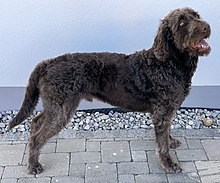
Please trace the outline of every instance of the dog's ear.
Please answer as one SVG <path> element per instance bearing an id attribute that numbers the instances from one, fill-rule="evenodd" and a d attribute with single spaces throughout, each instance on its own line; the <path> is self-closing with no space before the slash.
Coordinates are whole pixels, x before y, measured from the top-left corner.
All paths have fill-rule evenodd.
<path id="1" fill-rule="evenodd" d="M 162 61 L 166 61 L 169 55 L 169 44 L 172 39 L 172 34 L 170 28 L 168 26 L 168 22 L 166 20 L 162 20 L 161 24 L 160 25 L 159 29 L 156 36 L 154 40 L 153 49 L 154 54 L 157 59 Z"/>

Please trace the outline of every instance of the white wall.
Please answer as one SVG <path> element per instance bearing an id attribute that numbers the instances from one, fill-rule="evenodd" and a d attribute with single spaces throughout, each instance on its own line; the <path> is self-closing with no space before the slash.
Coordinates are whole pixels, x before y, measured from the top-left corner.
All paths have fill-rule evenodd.
<path id="1" fill-rule="evenodd" d="M 87 52 L 102 51 L 131 53 L 137 50 L 146 49 L 151 46 L 160 20 L 171 10 L 180 7 L 191 7 L 199 11 L 202 17 L 210 23 L 212 28 L 212 35 L 209 41 L 212 47 L 212 53 L 207 57 L 202 58 L 195 76 L 193 79 L 193 85 L 220 85 L 220 5 L 220 1 L 216 0 L 171 0 L 167 1 L 163 0 L 84 0 L 48 0 L 44 1 L 36 0 L 1 0 L 0 5 L 0 86 L 25 86 L 32 70 L 39 61 L 60 55 L 69 52 Z"/>

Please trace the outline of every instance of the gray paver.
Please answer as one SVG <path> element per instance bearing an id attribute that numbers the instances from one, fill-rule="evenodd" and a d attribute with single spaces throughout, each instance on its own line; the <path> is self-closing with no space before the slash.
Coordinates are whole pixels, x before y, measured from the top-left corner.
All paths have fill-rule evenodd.
<path id="1" fill-rule="evenodd" d="M 47 177 L 43 177 L 45 178 L 22 178 L 18 180 L 18 183 L 50 183 L 50 181 L 51 179 Z"/>
<path id="2" fill-rule="evenodd" d="M 130 174 L 125 175 L 127 174 L 123 175 L 119 175 L 119 183 L 135 183 L 134 175 Z"/>
<path id="3" fill-rule="evenodd" d="M 220 177 L 220 161 L 199 161 L 195 162 L 197 168 L 202 181 L 202 183 L 219 183 Z"/>
<path id="4" fill-rule="evenodd" d="M 75 164 L 70 164 L 70 169 L 69 174 L 70 176 L 79 177 L 84 177 L 85 175 L 86 165 L 84 164 L 73 163 Z"/>
<path id="5" fill-rule="evenodd" d="M 201 145 L 201 140 L 197 139 L 188 139 L 187 142 L 189 149 L 199 149 L 203 148 L 202 143 Z"/>
<path id="6" fill-rule="evenodd" d="M 46 143 L 48 144 L 44 144 L 46 145 L 42 148 L 41 153 L 55 153 L 56 145 L 56 143 Z"/>
<path id="7" fill-rule="evenodd" d="M 202 140 L 202 143 L 209 159 L 210 160 L 220 160 L 220 140 Z"/>
<path id="8" fill-rule="evenodd" d="M 11 165 L 16 165 L 21 164 L 21 163 L 25 149 L 26 144 L 21 144 L 9 145 L 5 144 L 7 145 L 0 145 L 1 152 L 0 155 L 0 166 Z"/>
<path id="9" fill-rule="evenodd" d="M 97 141 L 93 142 L 88 142 L 87 140 L 86 145 L 86 151 L 101 151 L 100 142 Z"/>
<path id="10" fill-rule="evenodd" d="M 114 162 L 127 161 L 131 161 L 131 157 L 129 147 L 129 143 L 125 141 L 119 141 L 115 142 L 102 142 L 101 145 L 102 161 L 105 162 Z"/>
<path id="11" fill-rule="evenodd" d="M 139 175 L 135 176 L 136 183 L 167 183 L 167 179 L 165 174 L 146 174 L 144 175 Z"/>
<path id="12" fill-rule="evenodd" d="M 41 174 L 38 174 L 37 177 L 54 176 L 61 176 L 68 175 L 69 167 L 69 159 L 70 157 L 68 153 L 53 153 L 49 154 L 41 154 L 40 157 L 40 162 L 42 163 L 44 170 Z"/>
<path id="13" fill-rule="evenodd" d="M 169 183 L 200 183 L 200 180 L 198 174 L 194 173 L 191 173 L 187 174 L 167 174 L 168 179 Z"/>
<path id="14" fill-rule="evenodd" d="M 101 176 L 111 174 L 116 174 L 117 172 L 116 168 L 116 164 L 114 163 L 88 163 L 86 166 L 86 176 Z"/>
<path id="15" fill-rule="evenodd" d="M 17 179 L 16 178 L 12 178 L 10 179 L 3 179 L 2 178 L 1 183 L 17 183 Z"/>
<path id="16" fill-rule="evenodd" d="M 3 178 L 15 178 L 30 177 L 35 177 L 32 175 L 28 174 L 27 167 L 25 166 L 6 166 L 3 174 Z"/>
<path id="17" fill-rule="evenodd" d="M 146 162 L 121 162 L 123 163 L 118 163 L 118 174 L 145 174 L 149 173 L 148 163 Z"/>
<path id="18" fill-rule="evenodd" d="M 85 182 L 88 183 L 102 183 L 104 182 L 109 183 L 113 183 L 117 182 L 117 175 L 116 164 L 114 163 L 88 163 L 86 167 L 86 171 Z"/>
<path id="19" fill-rule="evenodd" d="M 148 161 L 150 172 L 151 173 L 164 173 L 164 170 L 161 165 L 159 160 L 156 155 L 156 152 L 154 151 L 147 151 Z M 170 151 L 170 154 L 175 161 L 177 161 L 176 158 L 175 152 L 174 151 Z"/>
<path id="20" fill-rule="evenodd" d="M 40 153 L 55 153 L 56 145 L 56 143 L 54 142 L 52 143 L 46 143 L 40 151 Z M 28 154 L 29 152 L 29 147 L 26 147 L 25 153 Z"/>
<path id="21" fill-rule="evenodd" d="M 182 169 L 182 173 L 193 173 L 191 172 L 196 173 L 197 173 L 196 167 L 194 163 L 195 162 L 189 161 L 191 162 L 180 162 L 180 165 Z"/>
<path id="22" fill-rule="evenodd" d="M 164 171 L 161 165 L 159 160 L 156 155 L 156 152 L 154 151 L 147 151 L 148 161 L 150 173 L 164 173 Z"/>
<path id="23" fill-rule="evenodd" d="M 4 167 L 0 167 L 0 178 L 1 178 L 3 173 Z"/>
<path id="24" fill-rule="evenodd" d="M 101 176 L 96 176 L 90 177 L 92 176 L 88 177 L 86 175 L 85 182 L 86 183 L 116 183 L 117 181 L 117 174 L 109 174 L 111 175 Z"/>
<path id="25" fill-rule="evenodd" d="M 130 141 L 131 150 L 136 151 L 143 151 L 150 150 L 154 150 L 156 149 L 155 140 L 140 140 L 142 139 L 138 140 Z"/>
<path id="26" fill-rule="evenodd" d="M 72 152 L 85 151 L 85 139 L 59 139 L 57 142 L 57 147 L 56 152 Z"/>
<path id="27" fill-rule="evenodd" d="M 132 156 L 132 160 L 135 161 L 147 161 L 147 159 L 146 152 L 144 151 L 131 151 Z"/>
<path id="28" fill-rule="evenodd" d="M 92 152 L 86 151 L 88 152 L 81 152 L 71 153 L 71 163 L 91 163 L 100 162 L 101 160 L 100 156 L 100 152 Z"/>
<path id="29" fill-rule="evenodd" d="M 84 178 L 82 177 L 78 177 L 66 176 L 62 176 L 60 177 L 53 177 L 52 179 L 52 183 L 84 183 Z"/>
<path id="30" fill-rule="evenodd" d="M 176 150 L 178 159 L 180 161 L 192 161 L 203 160 L 207 160 L 207 157 L 205 151 L 202 149 L 196 149 L 190 150 L 192 149 L 188 149 L 186 150 Z"/>
<path id="31" fill-rule="evenodd" d="M 185 138 L 183 137 L 173 137 L 176 139 L 180 141 L 181 143 L 181 145 L 176 149 L 188 149 L 188 146 Z"/>

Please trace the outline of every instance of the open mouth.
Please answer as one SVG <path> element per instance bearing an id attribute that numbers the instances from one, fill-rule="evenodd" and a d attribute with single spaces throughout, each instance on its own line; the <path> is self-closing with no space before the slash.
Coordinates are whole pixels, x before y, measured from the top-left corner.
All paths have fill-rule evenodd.
<path id="1" fill-rule="evenodd" d="M 195 43 L 192 47 L 193 50 L 205 51 L 210 49 L 210 45 L 208 44 L 207 39 L 203 39 Z"/>

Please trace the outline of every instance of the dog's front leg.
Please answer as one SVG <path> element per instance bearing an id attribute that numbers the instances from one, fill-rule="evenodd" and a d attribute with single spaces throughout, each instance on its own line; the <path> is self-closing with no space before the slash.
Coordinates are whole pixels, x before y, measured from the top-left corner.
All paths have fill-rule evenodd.
<path id="1" fill-rule="evenodd" d="M 162 166 L 168 174 L 168 172 L 181 172 L 182 170 L 178 164 L 173 160 L 169 153 L 170 145 L 170 131 L 172 116 L 172 114 L 162 112 L 162 110 L 161 110 L 157 113 L 153 114 L 153 119 L 155 128 L 156 140 L 156 153 L 160 161 Z"/>

